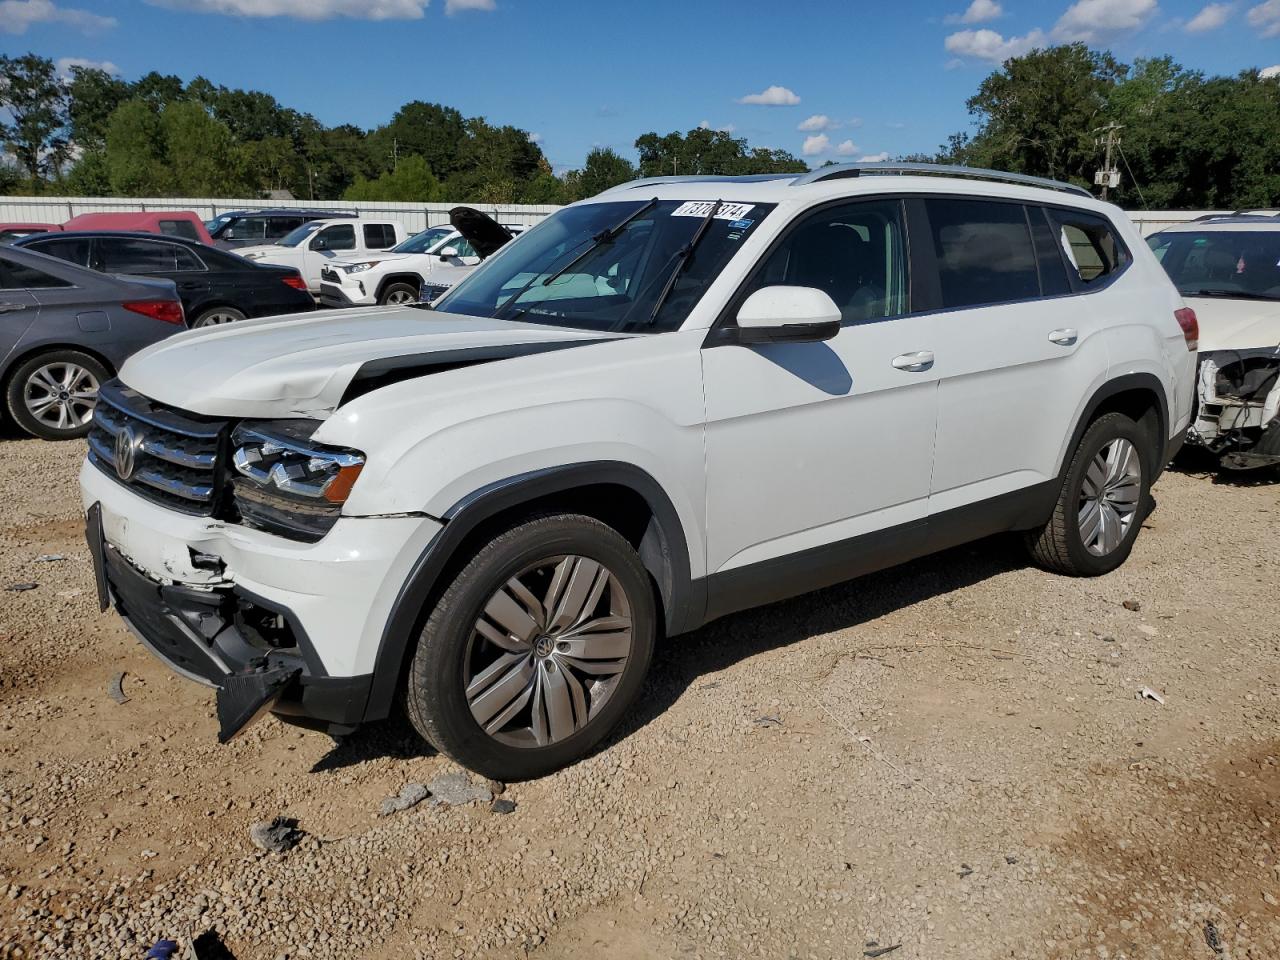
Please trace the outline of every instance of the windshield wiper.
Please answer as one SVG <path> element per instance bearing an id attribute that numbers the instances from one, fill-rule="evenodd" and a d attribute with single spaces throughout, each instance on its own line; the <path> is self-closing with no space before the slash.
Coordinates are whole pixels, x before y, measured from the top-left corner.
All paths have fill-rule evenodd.
<path id="1" fill-rule="evenodd" d="M 659 202 L 657 197 L 653 197 L 638 209 L 613 226 L 599 232 L 591 238 L 593 242 L 578 255 L 565 265 L 542 281 L 542 285 L 546 286 L 569 271 L 602 245 L 612 242 L 625 228 L 630 223 L 650 210 Z"/>
<path id="2" fill-rule="evenodd" d="M 697 246 L 712 223 L 722 204 L 722 200 L 718 199 L 698 227 L 690 241 L 676 255 L 678 259 L 654 305 L 648 319 L 648 326 L 654 325 L 660 312 L 676 283 L 688 265 Z"/>
<path id="3" fill-rule="evenodd" d="M 1208 288 L 1210 289 L 1184 290 L 1180 291 L 1183 296 L 1264 300 L 1275 300 L 1279 298 L 1260 293 L 1224 288 Z"/>

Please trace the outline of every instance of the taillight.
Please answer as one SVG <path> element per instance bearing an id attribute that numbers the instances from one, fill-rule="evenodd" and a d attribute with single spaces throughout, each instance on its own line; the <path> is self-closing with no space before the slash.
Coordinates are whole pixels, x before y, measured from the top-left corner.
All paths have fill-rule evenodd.
<path id="1" fill-rule="evenodd" d="M 305 281 L 300 274 L 296 274 L 287 275 L 281 278 L 285 285 L 298 290 L 306 290 L 307 286 Z"/>
<path id="2" fill-rule="evenodd" d="M 172 300 L 125 301 L 122 305 L 125 309 L 160 321 L 177 325 L 185 325 L 185 319 L 182 304 L 178 301 Z"/>
<path id="3" fill-rule="evenodd" d="M 1182 330 L 1188 351 L 1197 351 L 1199 330 L 1197 317 L 1193 309 L 1186 307 L 1174 311 L 1174 316 Z"/>

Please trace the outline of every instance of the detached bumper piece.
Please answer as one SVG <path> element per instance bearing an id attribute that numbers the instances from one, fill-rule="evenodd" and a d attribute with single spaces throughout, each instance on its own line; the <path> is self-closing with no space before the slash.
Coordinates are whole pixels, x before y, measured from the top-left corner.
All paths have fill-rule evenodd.
<path id="1" fill-rule="evenodd" d="M 100 507 L 96 503 L 87 513 L 86 537 L 92 557 L 101 610 L 113 606 L 140 642 L 178 674 L 216 690 L 220 742 L 224 743 L 269 711 L 297 723 L 339 733 L 350 732 L 362 721 L 372 677 L 328 677 L 294 614 L 232 585 L 209 588 L 162 584 L 135 567 L 103 537 Z"/>

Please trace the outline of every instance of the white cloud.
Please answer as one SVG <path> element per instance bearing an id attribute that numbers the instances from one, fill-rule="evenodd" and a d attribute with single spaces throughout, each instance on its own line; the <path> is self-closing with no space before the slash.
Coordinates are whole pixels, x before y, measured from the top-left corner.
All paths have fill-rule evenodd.
<path id="1" fill-rule="evenodd" d="M 1210 3 L 1201 9 L 1183 28 L 1187 33 L 1199 33 L 1211 31 L 1219 28 L 1224 25 L 1234 12 L 1232 5 L 1223 3 Z"/>
<path id="2" fill-rule="evenodd" d="M 531 132 L 528 136 L 529 141 L 535 144 L 539 144 L 542 142 L 543 138 L 542 134 L 538 132 Z"/>
<path id="3" fill-rule="evenodd" d="M 850 139 L 847 139 L 836 146 L 835 152 L 838 156 L 842 156 L 846 157 L 855 155 L 859 149 Z"/>
<path id="4" fill-rule="evenodd" d="M 493 11 L 496 7 L 495 0 L 445 0 L 445 14 L 451 16 L 457 13 L 473 10 Z"/>
<path id="5" fill-rule="evenodd" d="M 430 0 L 147 0 L 151 5 L 199 13 L 232 15 L 258 18 L 281 17 L 318 21 L 342 17 L 367 20 L 406 20 L 421 19 Z"/>
<path id="6" fill-rule="evenodd" d="M 1267 67 L 1260 70 L 1259 74 L 1262 79 L 1276 78 L 1280 78 L 1280 64 Z"/>
<path id="7" fill-rule="evenodd" d="M 759 93 L 746 95 L 738 99 L 737 103 L 744 104 L 774 106 L 792 106 L 801 103 L 800 97 L 791 90 L 783 86 L 773 85 Z"/>
<path id="8" fill-rule="evenodd" d="M 70 57 L 62 57 L 55 61 L 57 75 L 66 79 L 70 78 L 74 67 L 101 70 L 112 75 L 120 75 L 122 71 L 116 64 L 110 61 L 96 61 L 84 58 Z"/>
<path id="9" fill-rule="evenodd" d="M 1263 38 L 1270 38 L 1280 36 L 1280 0 L 1268 0 L 1251 8 L 1247 15 L 1248 24 L 1259 29 Z"/>
<path id="10" fill-rule="evenodd" d="M 832 122 L 830 118 L 824 114 L 816 114 L 811 116 L 799 124 L 797 130 L 804 132 L 816 132 L 825 130 L 831 128 Z"/>
<path id="11" fill-rule="evenodd" d="M 1047 38 L 1042 30 L 1035 29 L 1023 36 L 1013 36 L 1006 38 L 998 32 L 988 29 L 958 31 L 946 37 L 944 44 L 946 51 L 961 57 L 967 57 L 997 63 L 1001 63 L 1010 58 L 1024 55 L 1034 49 L 1044 46 Z"/>
<path id="12" fill-rule="evenodd" d="M 887 151 L 869 155 L 865 155 L 859 158 L 859 162 L 884 162 L 889 159 L 889 155 Z"/>
<path id="13" fill-rule="evenodd" d="M 729 134 L 733 133 L 736 129 L 735 125 L 731 124 L 727 124 L 720 126 L 713 126 L 710 121 L 704 119 L 698 125 L 698 129 L 711 130 L 717 132 Z"/>
<path id="14" fill-rule="evenodd" d="M 948 15 L 944 21 L 948 23 L 973 24 L 988 22 L 1002 16 L 1004 11 L 1000 3 L 995 0 L 973 0 L 963 14 Z"/>
<path id="15" fill-rule="evenodd" d="M 897 130 L 904 129 L 906 125 L 904 122 L 892 121 L 887 121 L 884 125 L 888 128 Z"/>
<path id="16" fill-rule="evenodd" d="M 827 152 L 830 147 L 830 138 L 825 134 L 816 134 L 806 138 L 803 144 L 802 151 L 804 156 L 816 156 Z"/>
<path id="17" fill-rule="evenodd" d="M 1080 41 L 1088 43 L 1096 42 L 1108 36 L 1136 29 L 1144 24 L 1157 9 L 1157 0 L 1077 0 L 1061 17 L 1051 32 L 1055 40 L 1066 42 Z M 1280 0 L 1270 0 L 1279 6 Z"/>
<path id="18" fill-rule="evenodd" d="M 66 25 L 87 33 L 114 27 L 117 23 L 115 18 L 96 14 L 80 9 L 59 7 L 50 0 L 0 0 L 0 31 L 17 35 L 24 34 L 30 25 L 41 23 Z"/>

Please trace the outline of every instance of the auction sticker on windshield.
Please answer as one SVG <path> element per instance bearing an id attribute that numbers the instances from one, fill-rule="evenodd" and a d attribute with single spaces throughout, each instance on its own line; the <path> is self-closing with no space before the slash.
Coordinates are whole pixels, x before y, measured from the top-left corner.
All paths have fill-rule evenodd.
<path id="1" fill-rule="evenodd" d="M 704 218 L 709 214 L 716 201 L 690 201 L 681 205 L 672 212 L 671 216 L 692 217 Z M 754 208 L 754 204 L 736 203 L 722 203 L 715 214 L 715 219 L 736 221 L 741 219 Z"/>

